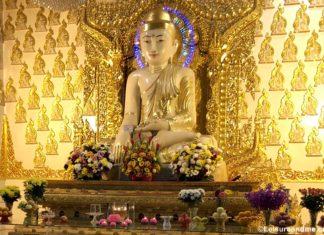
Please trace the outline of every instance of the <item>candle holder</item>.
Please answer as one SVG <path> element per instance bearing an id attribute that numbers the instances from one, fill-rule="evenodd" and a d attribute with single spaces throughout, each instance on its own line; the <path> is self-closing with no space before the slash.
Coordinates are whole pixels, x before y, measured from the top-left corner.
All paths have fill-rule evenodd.
<path id="1" fill-rule="evenodd" d="M 92 216 L 92 219 L 90 223 L 93 225 L 91 226 L 96 226 L 99 222 L 97 218 L 99 216 L 104 214 L 101 211 L 101 204 L 90 204 L 90 212 L 85 214 Z"/>

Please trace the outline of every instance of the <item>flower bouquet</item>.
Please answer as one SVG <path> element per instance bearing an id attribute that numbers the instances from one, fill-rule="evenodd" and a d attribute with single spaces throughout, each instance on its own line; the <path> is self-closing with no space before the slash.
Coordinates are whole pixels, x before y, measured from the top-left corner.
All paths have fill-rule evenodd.
<path id="1" fill-rule="evenodd" d="M 27 201 L 22 201 L 18 204 L 18 208 L 20 209 L 26 213 L 26 216 L 24 220 L 23 224 L 28 225 L 37 224 L 38 216 L 38 205 L 33 200 L 29 200 L 26 202 Z"/>
<path id="2" fill-rule="evenodd" d="M 215 191 L 215 196 L 217 207 L 222 207 L 223 205 L 224 199 L 229 195 L 233 194 L 233 192 L 231 190 L 227 189 L 223 186 L 221 186 L 216 190 Z"/>
<path id="3" fill-rule="evenodd" d="M 72 173 L 75 179 L 84 180 L 100 180 L 103 174 L 105 174 L 109 172 L 113 166 L 114 162 L 112 156 L 110 148 L 108 145 L 96 145 L 92 143 L 82 145 L 81 149 L 76 149 L 72 152 L 64 166 L 65 170 Z"/>
<path id="4" fill-rule="evenodd" d="M 158 160 L 158 152 L 159 146 L 157 145 L 155 149 L 152 148 L 151 143 L 152 137 L 147 139 L 142 137 L 141 133 L 138 134 L 138 139 L 134 139 L 134 132 L 131 137 L 131 146 L 127 147 L 127 146 L 124 147 L 125 151 L 125 155 L 123 160 L 122 171 L 125 174 L 130 177 L 131 180 L 142 180 L 151 181 L 154 174 L 157 174 L 160 170 L 160 164 Z"/>
<path id="5" fill-rule="evenodd" d="M 27 200 L 31 200 L 35 202 L 35 203 L 39 202 L 44 201 L 44 194 L 46 190 L 47 185 L 47 181 L 45 180 L 33 178 L 24 181 L 25 193 L 25 197 Z"/>
<path id="6" fill-rule="evenodd" d="M 217 162 L 221 161 L 223 159 L 220 155 L 220 150 L 219 150 L 212 146 L 199 143 L 197 144 L 185 145 L 173 156 L 171 161 L 170 166 L 174 174 L 178 174 L 180 180 L 196 181 L 204 179 L 212 178 L 212 174 L 216 167 Z"/>
<path id="7" fill-rule="evenodd" d="M 260 189 L 259 191 L 246 193 L 245 196 L 251 205 L 258 210 L 262 211 L 264 213 L 264 217 L 266 226 L 269 226 L 270 222 L 271 211 L 273 210 L 277 210 L 284 204 L 288 202 L 288 196 L 286 192 L 285 192 L 283 188 L 279 188 L 275 190 L 272 190 L 272 184 L 268 184 L 265 189 Z"/>
<path id="8" fill-rule="evenodd" d="M 11 210 L 14 202 L 18 200 L 21 196 L 19 188 L 16 186 L 7 186 L 1 189 L 0 190 L 0 195 L 5 203 L 7 208 L 10 210 Z"/>
<path id="9" fill-rule="evenodd" d="M 203 202 L 203 197 L 205 194 L 205 190 L 201 188 L 196 188 L 198 189 L 184 189 L 179 192 L 178 197 L 181 201 L 187 204 L 188 204 L 189 207 L 196 207 Z"/>

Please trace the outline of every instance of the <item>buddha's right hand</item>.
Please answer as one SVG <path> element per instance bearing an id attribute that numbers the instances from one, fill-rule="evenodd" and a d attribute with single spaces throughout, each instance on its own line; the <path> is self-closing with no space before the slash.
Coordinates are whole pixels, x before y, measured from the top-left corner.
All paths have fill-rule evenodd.
<path id="1" fill-rule="evenodd" d="M 114 157 L 115 163 L 121 163 L 123 155 L 124 155 L 124 146 L 126 146 L 130 145 L 130 136 L 129 132 L 123 131 L 125 130 L 120 130 L 116 137 L 115 141 L 113 145 L 113 149 L 112 153 Z"/>

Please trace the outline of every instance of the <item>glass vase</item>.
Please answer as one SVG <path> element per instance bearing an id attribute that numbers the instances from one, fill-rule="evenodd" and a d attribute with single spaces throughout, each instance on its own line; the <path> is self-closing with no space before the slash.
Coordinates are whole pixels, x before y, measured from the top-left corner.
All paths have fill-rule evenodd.
<path id="1" fill-rule="evenodd" d="M 266 227 L 269 227 L 270 223 L 271 214 L 271 210 L 269 209 L 265 209 L 267 210 L 263 210 L 264 222 Z"/>
<path id="2" fill-rule="evenodd" d="M 310 218 L 310 225 L 311 227 L 315 227 L 316 229 L 316 223 L 317 219 L 318 211 L 309 210 Z"/>
<path id="3" fill-rule="evenodd" d="M 192 220 L 196 215 L 197 217 L 198 209 L 200 208 L 196 207 L 189 207 L 188 212 L 189 210 L 189 215 L 191 219 Z"/>
<path id="4" fill-rule="evenodd" d="M 170 230 L 171 228 L 171 219 L 174 217 L 172 216 L 161 216 L 161 217 L 163 220 L 163 230 Z"/>

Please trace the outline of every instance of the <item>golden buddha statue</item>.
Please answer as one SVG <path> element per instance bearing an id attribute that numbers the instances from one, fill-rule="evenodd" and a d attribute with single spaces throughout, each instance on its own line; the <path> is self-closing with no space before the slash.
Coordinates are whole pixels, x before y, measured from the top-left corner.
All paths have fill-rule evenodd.
<path id="1" fill-rule="evenodd" d="M 293 62 L 297 61 L 297 55 L 298 49 L 296 45 L 294 43 L 295 35 L 290 31 L 289 35 L 284 44 L 284 48 L 281 55 L 282 57 L 283 62 Z"/>
<path id="2" fill-rule="evenodd" d="M 71 82 L 72 80 L 72 78 L 70 74 L 68 72 L 67 74 L 64 81 L 62 93 L 62 99 L 65 100 L 73 100 L 74 98 L 74 88 Z"/>
<path id="3" fill-rule="evenodd" d="M 271 73 L 271 78 L 269 82 L 270 91 L 277 91 L 284 90 L 284 83 L 285 79 L 283 73 L 281 72 L 282 66 L 278 60 L 277 60 L 274 68 Z"/>
<path id="4" fill-rule="evenodd" d="M 65 67 L 65 65 L 63 61 L 62 62 L 63 55 L 59 49 L 57 57 L 55 58 L 53 70 L 53 76 L 56 77 L 64 77 Z"/>
<path id="5" fill-rule="evenodd" d="M 62 118 L 63 112 L 63 108 L 61 104 L 60 103 L 61 99 L 60 96 L 56 95 L 55 99 L 52 106 L 51 120 L 54 121 L 63 120 L 63 116 Z"/>
<path id="6" fill-rule="evenodd" d="M 308 137 L 308 140 L 306 146 L 306 150 L 307 156 L 322 156 L 321 152 L 322 144 L 320 138 L 318 137 L 319 133 L 318 129 L 314 127 Z"/>
<path id="7" fill-rule="evenodd" d="M 72 123 L 78 123 L 78 122 L 82 116 L 83 112 L 81 105 L 81 101 L 79 97 L 76 97 L 75 100 L 75 105 L 73 109 L 71 120 Z"/>
<path id="8" fill-rule="evenodd" d="M 5 0 L 6 9 L 9 10 L 17 9 L 17 0 Z"/>
<path id="9" fill-rule="evenodd" d="M 33 30 L 31 27 L 32 26 L 29 26 L 27 31 L 25 35 L 24 43 L 23 44 L 24 52 L 33 52 L 36 50 L 34 49 L 35 43 L 35 38 L 32 36 Z"/>
<path id="10" fill-rule="evenodd" d="M 38 51 L 35 57 L 33 69 L 34 71 L 34 75 L 44 75 L 45 73 L 45 62 L 43 58 L 42 59 L 43 51 L 40 49 L 38 49 Z"/>
<path id="11" fill-rule="evenodd" d="M 85 42 L 85 38 L 84 33 L 81 27 L 81 25 L 80 23 L 77 29 L 77 34 L 75 38 L 76 46 L 77 47 L 79 47 L 84 46 Z"/>
<path id="12" fill-rule="evenodd" d="M 281 134 L 278 128 L 278 121 L 274 116 L 271 121 L 267 128 L 267 134 L 266 138 L 267 142 L 267 145 L 280 145 L 280 142 Z"/>
<path id="13" fill-rule="evenodd" d="M 54 97 L 54 85 L 52 81 L 51 82 L 51 77 L 52 77 L 49 71 L 48 70 L 43 80 L 42 89 L 42 97 Z"/>
<path id="14" fill-rule="evenodd" d="M 47 30 L 46 26 L 47 24 L 47 19 L 45 15 L 44 16 L 44 11 L 45 11 L 43 7 L 40 7 L 40 8 L 37 14 L 36 19 L 35 28 L 37 29 L 34 31 L 39 32 L 46 32 Z"/>
<path id="15" fill-rule="evenodd" d="M 93 101 L 93 97 L 95 97 L 95 95 L 91 95 L 89 99 L 87 101 L 84 106 L 83 113 L 83 115 L 88 116 L 95 116 L 96 114 L 96 104 L 94 100 Z"/>
<path id="16" fill-rule="evenodd" d="M 35 151 L 35 154 L 33 162 L 34 164 L 34 168 L 44 168 L 45 166 L 46 159 L 46 155 L 43 152 L 43 147 L 41 143 L 38 143 L 38 145 Z"/>
<path id="17" fill-rule="evenodd" d="M 57 150 L 58 148 L 58 144 L 56 140 L 55 139 L 55 132 L 51 129 L 48 135 L 46 144 L 45 148 L 46 150 L 46 154 L 49 155 L 56 155 L 58 154 Z"/>
<path id="18" fill-rule="evenodd" d="M 65 116 L 63 123 L 61 127 L 60 133 L 59 134 L 60 142 L 71 142 L 71 137 L 72 131 L 68 124 L 69 124 L 69 119 Z"/>
<path id="19" fill-rule="evenodd" d="M 13 82 L 13 80 L 11 76 L 10 78 L 9 76 L 8 81 L 6 85 L 5 96 L 5 101 L 8 102 L 15 102 L 17 101 L 16 97 L 16 93 L 17 93 L 16 89 L 13 85 L 14 80 Z"/>
<path id="20" fill-rule="evenodd" d="M 82 65 L 81 64 L 76 75 L 76 78 L 73 85 L 74 87 L 74 92 L 79 93 L 83 92 L 84 87 L 83 82 L 84 84 L 85 73 L 84 69 Z"/>
<path id="21" fill-rule="evenodd" d="M 300 60 L 299 60 L 297 68 L 294 70 L 293 77 L 291 81 L 292 90 L 295 91 L 301 91 L 306 90 L 307 78 L 307 76 L 305 72 L 304 71 L 304 67 L 305 67 L 304 63 Z"/>
<path id="22" fill-rule="evenodd" d="M 40 98 L 38 94 L 37 93 L 37 88 L 35 84 L 32 84 L 29 94 L 28 103 L 28 109 L 37 109 L 41 108 L 39 106 Z"/>
<path id="23" fill-rule="evenodd" d="M 319 31 L 322 32 L 324 31 L 324 8 L 322 11 L 322 15 L 320 20 L 319 23 L 319 27 L 320 27 Z"/>
<path id="24" fill-rule="evenodd" d="M 264 5 L 264 9 L 269 9 L 274 8 L 273 1 L 275 0 L 264 0 L 263 5 Z"/>
<path id="25" fill-rule="evenodd" d="M 262 94 L 258 100 L 258 103 L 256 111 L 260 119 L 261 118 L 270 118 L 270 109 L 271 107 L 270 102 L 268 98 L 268 92 L 264 89 L 263 88 Z"/>
<path id="26" fill-rule="evenodd" d="M 56 41 L 53 36 L 54 34 L 54 33 L 52 29 L 53 28 L 49 28 L 49 31 L 46 36 L 45 41 L 44 50 L 44 54 L 56 54 L 55 48 L 56 46 Z"/>
<path id="27" fill-rule="evenodd" d="M 26 0 L 26 8 L 38 8 L 38 5 L 36 3 L 35 4 L 33 0 Z"/>
<path id="28" fill-rule="evenodd" d="M 301 108 L 302 110 L 302 115 L 306 115 L 315 116 L 317 115 L 317 110 L 318 102 L 315 96 L 314 95 L 315 90 L 314 89 L 312 86 L 309 86 L 306 93 L 305 92 L 303 103 Z"/>
<path id="29" fill-rule="evenodd" d="M 78 9 L 71 9 L 68 11 L 67 18 L 67 23 L 70 24 L 78 24 L 80 20 L 80 10 Z"/>
<path id="30" fill-rule="evenodd" d="M 263 36 L 262 32 L 263 28 L 263 24 L 261 20 L 259 18 L 256 22 L 255 31 L 254 36 L 257 37 L 261 37 Z"/>
<path id="31" fill-rule="evenodd" d="M 274 35 L 279 35 L 286 34 L 285 29 L 287 25 L 287 21 L 283 16 L 284 11 L 284 7 L 280 4 L 279 4 L 278 8 L 273 17 L 273 20 L 271 26 L 271 34 Z"/>
<path id="32" fill-rule="evenodd" d="M 308 39 L 307 43 L 307 47 L 304 53 L 305 57 L 306 62 L 307 61 L 320 60 L 321 49 L 321 45 L 317 42 L 318 36 L 318 34 L 313 29 L 312 36 Z"/>
<path id="33" fill-rule="evenodd" d="M 59 28 L 58 36 L 56 42 L 57 40 L 57 47 L 68 47 L 69 45 L 69 34 L 67 30 L 66 29 L 67 25 L 64 19 L 62 22 L 62 24 Z"/>
<path id="34" fill-rule="evenodd" d="M 324 104 L 321 108 L 321 112 L 318 120 L 319 126 L 319 128 L 322 128 L 323 130 L 324 126 Z"/>
<path id="35" fill-rule="evenodd" d="M 273 47 L 270 44 L 271 40 L 272 40 L 270 35 L 267 33 L 266 32 L 265 38 L 261 44 L 260 51 L 258 55 L 259 59 L 259 63 L 273 63 L 273 59 L 274 51 Z"/>
<path id="36" fill-rule="evenodd" d="M 280 148 L 279 148 L 275 162 L 277 169 L 282 170 L 287 170 L 291 169 L 290 167 L 291 161 L 291 157 L 286 151 L 288 150 L 288 146 L 286 142 L 284 141 Z"/>
<path id="37" fill-rule="evenodd" d="M 309 25 L 310 19 L 306 12 L 307 8 L 307 5 L 303 2 L 302 2 L 299 9 L 296 13 L 296 15 L 295 20 L 293 24 L 294 30 L 295 33 L 308 32 L 309 32 Z"/>
<path id="38" fill-rule="evenodd" d="M 21 60 L 23 56 L 22 50 L 19 48 L 20 44 L 19 40 L 17 39 L 16 38 L 15 43 L 12 48 L 11 59 L 11 64 L 14 65 L 18 65 L 22 64 L 22 61 Z"/>
<path id="39" fill-rule="evenodd" d="M 68 52 L 66 63 L 66 70 L 76 70 L 78 69 L 78 65 L 79 59 L 76 53 L 75 54 L 76 48 L 74 44 L 73 42 L 71 45 L 71 47 Z"/>
<path id="40" fill-rule="evenodd" d="M 92 130 L 89 122 L 87 121 L 89 120 L 85 120 L 84 123 L 83 128 L 82 132 L 83 130 L 83 137 L 85 142 L 95 142 L 95 134 L 94 130 Z"/>
<path id="41" fill-rule="evenodd" d="M 20 96 L 18 99 L 17 105 L 16 103 L 15 118 L 15 122 L 18 123 L 23 123 L 27 122 L 26 117 L 26 110 L 23 106 L 23 101 Z"/>
<path id="42" fill-rule="evenodd" d="M 38 114 L 37 125 L 37 130 L 40 131 L 48 131 L 49 129 L 48 124 L 49 126 L 49 119 L 46 113 L 47 111 L 47 109 L 44 104 L 43 104 L 41 108 L 41 109 Z"/>
<path id="43" fill-rule="evenodd" d="M 28 27 L 26 25 L 27 21 L 27 17 L 24 13 L 24 9 L 25 9 L 23 5 L 21 3 L 17 12 L 15 24 L 16 28 L 16 30 L 24 30 Z"/>
<path id="44" fill-rule="evenodd" d="M 4 33 L 4 41 L 9 40 L 13 40 L 15 39 L 14 35 L 15 31 L 15 27 L 14 26 L 11 22 L 12 20 L 12 18 L 8 13 L 7 18 L 5 22 L 4 29 L 3 35 Z"/>
<path id="45" fill-rule="evenodd" d="M 291 124 L 291 128 L 289 132 L 289 142 L 292 143 L 304 143 L 304 139 L 305 131 L 302 125 L 301 124 L 301 117 L 298 113 L 294 119 Z"/>
<path id="46" fill-rule="evenodd" d="M 30 119 L 26 127 L 25 138 L 26 144 L 37 144 L 37 132 L 34 127 L 34 123 L 32 119 Z"/>
<path id="47" fill-rule="evenodd" d="M 48 17 L 48 22 L 49 26 L 55 26 L 60 25 L 60 14 L 59 12 L 55 12 L 52 10 L 51 9 Z"/>
<path id="48" fill-rule="evenodd" d="M 248 118 L 248 105 L 245 99 L 245 92 L 240 92 L 239 99 L 239 117 L 242 119 Z"/>
<path id="49" fill-rule="evenodd" d="M 320 85 L 324 85 L 324 57 L 323 55 L 321 62 L 318 64 L 316 73 L 314 79 L 315 83 L 315 87 Z"/>
<path id="50" fill-rule="evenodd" d="M 31 87 L 30 83 L 31 79 L 31 76 L 29 72 L 28 71 L 28 65 L 24 62 L 22 67 L 20 71 L 19 86 L 19 88 L 27 88 Z"/>
<path id="51" fill-rule="evenodd" d="M 285 93 L 285 95 L 283 97 L 280 102 L 280 105 L 278 113 L 279 113 L 279 117 L 282 119 L 286 119 L 293 118 L 294 114 L 293 116 L 294 108 L 294 104 L 292 100 L 291 99 L 291 92 L 289 92 L 286 88 Z"/>

